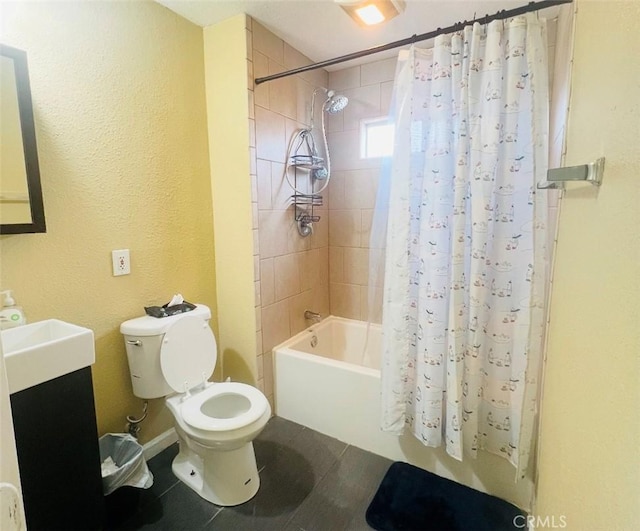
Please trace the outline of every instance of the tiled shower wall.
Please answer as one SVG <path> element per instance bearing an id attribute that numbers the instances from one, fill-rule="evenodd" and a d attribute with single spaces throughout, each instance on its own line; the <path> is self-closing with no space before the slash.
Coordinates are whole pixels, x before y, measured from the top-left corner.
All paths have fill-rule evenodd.
<path id="1" fill-rule="evenodd" d="M 255 274 L 258 386 L 273 403 L 272 348 L 308 326 L 303 315 L 306 308 L 326 316 L 329 312 L 328 255 L 328 213 L 326 206 L 315 212 L 321 216 L 311 236 L 304 238 L 299 235 L 289 199 L 293 192 L 284 178 L 285 164 L 289 142 L 296 130 L 307 127 L 310 121 L 311 98 L 315 87 L 327 87 L 328 74 L 322 69 L 254 86 L 253 79 L 308 64 L 312 62 L 257 22 L 247 16 L 248 61 L 249 83 L 250 149 L 253 190 L 254 255 Z"/>
<path id="2" fill-rule="evenodd" d="M 362 159 L 360 151 L 360 134 L 361 120 L 383 117 L 388 114 L 397 59 L 393 57 L 329 73 L 329 87 L 349 98 L 349 104 L 342 113 L 331 116 L 327 126 L 332 165 L 332 175 L 329 187 L 329 264 L 331 313 L 342 317 L 368 320 L 368 271 L 369 237 L 382 159 Z M 379 322 L 379 312 L 373 312 L 372 319 Z"/>

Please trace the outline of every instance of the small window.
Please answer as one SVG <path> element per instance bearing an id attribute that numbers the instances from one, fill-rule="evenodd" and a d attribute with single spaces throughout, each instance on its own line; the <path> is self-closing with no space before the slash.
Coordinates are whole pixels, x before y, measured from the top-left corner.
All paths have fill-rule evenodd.
<path id="1" fill-rule="evenodd" d="M 361 157 L 367 159 L 372 158 L 387 157 L 393 155 L 394 135 L 394 125 L 387 117 L 370 120 L 363 120 L 361 123 Z"/>

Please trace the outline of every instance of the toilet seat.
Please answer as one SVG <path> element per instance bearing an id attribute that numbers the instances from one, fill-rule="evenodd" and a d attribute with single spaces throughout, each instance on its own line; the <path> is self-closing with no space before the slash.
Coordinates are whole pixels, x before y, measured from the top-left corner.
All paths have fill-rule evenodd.
<path id="1" fill-rule="evenodd" d="M 180 410 L 183 420 L 191 427 L 207 431 L 228 431 L 244 427 L 258 420 L 266 411 L 268 404 L 266 397 L 256 388 L 242 383 L 234 382 L 225 382 L 212 385 L 194 395 L 187 398 L 182 402 Z M 237 403 L 240 407 L 241 411 L 233 416 L 216 417 L 203 411 L 209 407 L 212 411 L 216 410 L 215 400 L 234 395 L 241 398 Z M 248 404 L 242 403 L 243 397 Z M 225 409 L 223 404 L 220 409 Z"/>
<path id="2" fill-rule="evenodd" d="M 160 354 L 161 371 L 166 381 L 173 390 L 184 393 L 208 380 L 213 373 L 217 360 L 217 347 L 215 337 L 207 322 L 198 317 L 186 314 L 170 326 L 165 333 L 162 343 Z"/>

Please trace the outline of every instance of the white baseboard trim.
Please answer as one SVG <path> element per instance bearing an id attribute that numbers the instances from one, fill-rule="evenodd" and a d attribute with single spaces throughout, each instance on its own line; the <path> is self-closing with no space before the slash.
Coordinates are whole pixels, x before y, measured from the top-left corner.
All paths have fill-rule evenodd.
<path id="1" fill-rule="evenodd" d="M 143 453 L 145 460 L 149 460 L 157 455 L 172 444 L 178 441 L 177 434 L 174 428 L 170 428 L 170 429 L 162 433 L 153 439 L 143 445 Z"/>

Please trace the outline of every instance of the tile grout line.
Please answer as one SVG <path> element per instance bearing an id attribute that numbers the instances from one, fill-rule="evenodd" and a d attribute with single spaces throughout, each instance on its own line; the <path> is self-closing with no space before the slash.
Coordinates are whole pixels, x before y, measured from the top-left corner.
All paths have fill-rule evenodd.
<path id="1" fill-rule="evenodd" d="M 205 530 L 208 526 L 208 525 L 212 523 L 215 518 L 224 510 L 224 507 L 218 507 L 218 509 L 212 517 L 204 523 L 204 525 L 199 529 Z"/>
<path id="2" fill-rule="evenodd" d="M 301 508 L 304 503 L 314 492 L 319 486 L 329 473 L 340 460 L 350 445 L 344 442 L 345 447 L 336 458 L 331 465 L 327 468 L 326 472 L 322 475 L 314 486 L 308 494 L 301 501 L 296 509 L 285 523 L 285 527 L 292 523 L 293 520 Z M 297 526 L 300 531 L 305 531 L 301 526 Z M 306 426 L 301 432 L 305 430 Z"/>

